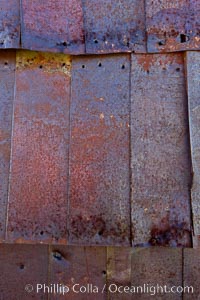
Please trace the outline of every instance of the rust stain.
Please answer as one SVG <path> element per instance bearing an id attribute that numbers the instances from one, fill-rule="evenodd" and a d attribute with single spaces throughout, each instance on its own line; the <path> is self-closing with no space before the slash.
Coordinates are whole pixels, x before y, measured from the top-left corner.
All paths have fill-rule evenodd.
<path id="1" fill-rule="evenodd" d="M 153 1 L 147 0 L 146 12 L 147 16 L 147 34 L 148 38 L 147 43 L 148 52 L 170 52 L 184 50 L 191 50 L 200 49 L 200 27 L 199 25 L 200 9 L 197 2 L 192 0 L 176 1 L 170 4 L 169 1 L 159 1 L 155 0 Z"/>

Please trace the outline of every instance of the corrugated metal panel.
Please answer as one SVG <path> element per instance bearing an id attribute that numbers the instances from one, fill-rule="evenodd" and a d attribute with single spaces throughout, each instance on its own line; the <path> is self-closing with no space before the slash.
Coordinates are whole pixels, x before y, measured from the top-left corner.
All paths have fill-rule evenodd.
<path id="1" fill-rule="evenodd" d="M 129 100 L 129 83 L 130 61 L 129 56 L 124 55 L 118 56 L 113 56 L 78 58 L 73 60 L 72 76 L 71 125 L 70 162 L 70 242 L 80 244 L 101 244 L 129 245 L 130 241 L 130 228 L 129 169 L 129 113 L 130 109 Z"/>
<path id="2" fill-rule="evenodd" d="M 187 101 L 185 87 L 183 56 L 179 54 L 153 55 L 132 55 L 132 106 L 131 117 L 132 123 L 131 127 L 132 169 L 132 207 L 133 241 L 134 245 L 190 246 L 190 196 L 189 192 L 190 186 L 190 168 L 189 142 L 187 108 Z"/>
<path id="3" fill-rule="evenodd" d="M 146 26 L 148 39 L 147 44 L 148 52 L 171 52 L 183 50 L 187 50 L 200 49 L 200 25 L 199 21 L 200 17 L 200 6 L 198 0 L 177 0 L 173 1 L 159 0 L 146 0 Z"/>
<path id="4" fill-rule="evenodd" d="M 12 116 L 13 104 L 14 92 L 15 70 L 15 58 L 16 56 L 15 51 L 7 51 L 1 50 L 0 53 L 0 239 L 4 239 L 5 237 L 6 213 L 8 193 L 8 181 L 10 165 L 11 138 Z"/>
<path id="5" fill-rule="evenodd" d="M 188 90 L 189 112 L 190 133 L 191 147 L 192 162 L 193 172 L 192 199 L 193 217 L 193 221 L 194 231 L 196 235 L 200 235 L 200 130 L 199 132 L 200 124 L 200 78 L 199 74 L 200 66 L 200 52 L 187 52 L 187 76 Z"/>
<path id="6" fill-rule="evenodd" d="M 69 287 L 69 291 L 66 296 L 66 299 L 74 300 L 79 299 L 83 299 L 94 300 L 92 299 L 102 300 L 106 299 L 106 293 L 101 293 L 103 287 L 106 283 L 106 248 L 100 247 L 65 247 L 61 246 L 57 247 L 53 246 L 52 245 L 50 253 L 50 282 L 57 283 L 61 283 Z M 55 300 L 63 299 L 63 295 L 50 295 L 50 300 L 57 299 Z M 86 293 L 82 287 L 86 287 Z M 79 292 L 81 288 L 83 292 Z M 91 292 L 99 290 L 97 292 Z"/>
<path id="7" fill-rule="evenodd" d="M 168 292 L 171 287 L 175 287 L 182 286 L 182 249 L 171 249 L 159 247 L 160 248 L 142 249 L 134 250 L 132 257 L 132 276 L 131 281 L 135 287 L 142 286 L 144 291 L 144 286 L 146 292 L 141 294 L 134 294 L 134 300 L 142 299 L 143 300 L 150 299 L 150 297 L 156 297 L 155 299 L 178 300 L 182 300 L 182 293 L 166 293 L 163 289 L 163 294 L 161 288 L 157 290 L 157 287 L 162 287 L 166 286 Z M 155 287 L 155 295 L 153 296 Z M 153 289 L 150 287 L 153 286 Z"/>
<path id="8" fill-rule="evenodd" d="M 0 7 L 0 48 L 19 48 L 20 46 L 20 0 L 1 0 Z"/>
<path id="9" fill-rule="evenodd" d="M 24 240 L 33 241 L 66 242 L 67 204 L 68 157 L 69 115 L 70 81 L 70 61 L 68 56 L 18 51 L 17 56 L 16 87 L 14 118 L 14 132 L 12 154 L 12 171 L 9 202 L 8 223 L 8 236 L 9 240 L 15 240 L 21 242 Z"/>
<path id="10" fill-rule="evenodd" d="M 1 267 L 0 282 L 0 290 L 1 292 L 0 299 L 5 299 L 14 300 L 19 299 L 24 300 L 31 299 L 40 300 L 48 300 L 48 294 L 40 293 L 42 294 L 37 294 L 36 287 L 37 284 L 48 284 L 48 247 L 39 245 L 0 245 L 0 263 Z M 31 291 L 31 286 L 33 286 L 33 291 Z"/>
<path id="11" fill-rule="evenodd" d="M 62 0 L 56 1 L 52 0 L 46 1 L 34 0 L 36 1 L 28 0 L 22 0 L 22 48 L 28 49 L 69 53 L 73 54 L 84 53 L 85 48 L 84 43 L 83 21 L 82 4 L 82 0 Z"/>
<path id="12" fill-rule="evenodd" d="M 86 53 L 131 52 L 131 51 L 140 52 L 146 52 L 145 25 L 145 11 L 144 0 L 117 0 L 119 1 L 105 0 L 101 1 L 95 0 L 83 0 L 84 19 L 85 23 L 86 45 Z"/>

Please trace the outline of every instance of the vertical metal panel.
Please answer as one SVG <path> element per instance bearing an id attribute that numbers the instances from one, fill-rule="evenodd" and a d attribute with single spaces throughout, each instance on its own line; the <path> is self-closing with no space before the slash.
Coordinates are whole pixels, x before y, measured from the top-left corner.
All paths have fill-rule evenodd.
<path id="1" fill-rule="evenodd" d="M 184 277 L 183 280 L 183 284 L 184 286 L 193 287 L 193 293 L 191 293 L 191 289 L 190 288 L 190 293 L 184 293 L 183 296 L 183 300 L 199 299 L 200 291 L 200 282 L 199 278 L 200 270 L 200 254 L 199 249 L 184 249 L 184 269 L 183 273 Z"/>
<path id="2" fill-rule="evenodd" d="M 132 55 L 132 106 L 131 117 L 132 121 L 131 128 L 132 170 L 132 227 L 133 241 L 134 245 L 190 246 L 190 203 L 191 167 L 190 162 L 187 102 L 185 87 L 183 56 L 180 54 Z"/>
<path id="3" fill-rule="evenodd" d="M 11 139 L 12 116 L 14 93 L 15 69 L 15 58 L 16 56 L 15 51 L 7 51 L 1 50 L 0 53 L 0 239 L 4 239 L 5 235 L 6 211 L 8 195 L 8 185 L 9 175 L 10 161 Z"/>
<path id="4" fill-rule="evenodd" d="M 27 49 L 47 51 L 70 53 L 76 54 L 80 53 L 84 53 L 85 48 L 84 43 L 83 23 L 82 2 L 81 0 L 61 0 L 57 1 L 51 0 L 46 1 L 34 0 L 36 1 L 28 0 L 22 0 L 22 47 Z"/>
<path id="5" fill-rule="evenodd" d="M 14 130 L 12 154 L 12 168 L 10 192 L 9 198 L 8 227 L 8 238 L 12 240 L 45 241 L 61 242 L 66 242 L 67 204 L 68 157 L 68 140 L 70 84 L 70 61 L 68 57 L 61 54 L 55 55 L 24 51 L 18 51 L 17 56 L 16 87 L 14 118 Z"/>
<path id="6" fill-rule="evenodd" d="M 177 300 L 182 300 L 182 293 L 165 293 L 164 289 L 162 294 L 162 288 L 157 289 L 157 287 L 162 287 L 166 286 L 168 292 L 171 287 L 175 287 L 182 286 L 182 249 L 177 249 L 157 247 L 158 248 L 145 249 L 141 249 L 134 250 L 132 257 L 132 275 L 131 277 L 132 285 L 136 287 L 141 286 L 146 288 L 145 293 L 133 293 L 133 299 L 143 299 L 145 300 L 151 297 L 156 299 Z M 154 286 L 156 294 L 154 295 Z M 151 291 L 151 294 L 149 293 L 147 291 Z"/>
<path id="7" fill-rule="evenodd" d="M 200 17 L 200 6 L 198 0 L 177 0 L 173 1 L 159 0 L 146 0 L 146 24 L 148 40 L 147 44 L 148 52 L 169 52 L 191 49 L 200 49 L 200 25 L 199 21 Z"/>
<path id="8" fill-rule="evenodd" d="M 18 299 L 24 300 L 31 299 L 40 300 L 48 300 L 48 295 L 43 293 L 37 295 L 36 286 L 38 284 L 48 284 L 48 246 L 28 245 L 16 245 L 2 244 L 0 247 L 0 263 L 1 267 L 0 280 L 0 287 L 1 293 L 0 298 L 3 299 L 15 300 Z M 27 285 L 32 285 L 34 290 L 29 292 L 25 291 L 28 289 Z M 31 287 L 29 286 L 29 290 Z"/>
<path id="9" fill-rule="evenodd" d="M 113 244 L 118 245 L 129 244 L 130 223 L 129 174 L 129 85 L 130 60 L 128 55 L 115 56 L 111 56 L 78 58 L 73 60 L 72 77 L 71 125 L 70 160 L 70 242 L 78 244 Z"/>
<path id="10" fill-rule="evenodd" d="M 20 0 L 1 0 L 0 7 L 0 48 L 19 48 L 20 46 Z"/>
<path id="11" fill-rule="evenodd" d="M 200 68 L 200 52 L 187 52 L 187 78 L 188 90 L 189 112 L 190 133 L 191 147 L 192 162 L 193 172 L 192 197 L 193 221 L 194 231 L 196 235 L 200 235 L 200 134 L 199 130 L 200 126 L 200 80 L 199 72 Z"/>
<path id="12" fill-rule="evenodd" d="M 119 0 L 115 1 L 107 0 L 100 1 L 96 0 L 83 0 L 83 6 L 85 23 L 86 45 L 86 52 L 89 53 L 128 52 L 132 51 L 139 52 L 146 52 L 145 27 L 145 11 L 144 0 Z"/>
<path id="13" fill-rule="evenodd" d="M 92 299 L 102 300 L 106 299 L 106 293 L 101 293 L 103 287 L 106 282 L 106 248 L 102 247 L 67 247 L 61 246 L 57 247 L 53 246 L 52 245 L 50 253 L 50 282 L 57 283 L 61 283 L 64 285 L 68 286 L 70 290 L 66 298 L 71 300 L 80 299 Z M 51 295 L 50 300 L 57 299 L 55 300 L 63 299 L 63 296 Z M 78 293 L 78 292 L 82 286 L 86 287 L 86 293 Z M 93 291 L 97 291 L 96 286 L 98 289 L 98 293 Z"/>
<path id="14" fill-rule="evenodd" d="M 133 252 L 132 248 L 126 247 L 107 247 L 107 285 L 109 296 L 109 300 L 111 300 L 124 299 L 122 300 L 130 299 L 130 294 L 122 293 L 113 293 L 109 291 L 109 286 L 113 291 L 112 285 L 114 284 L 118 286 L 123 286 L 123 287 L 127 286 L 131 287 L 131 264 L 132 252 Z"/>

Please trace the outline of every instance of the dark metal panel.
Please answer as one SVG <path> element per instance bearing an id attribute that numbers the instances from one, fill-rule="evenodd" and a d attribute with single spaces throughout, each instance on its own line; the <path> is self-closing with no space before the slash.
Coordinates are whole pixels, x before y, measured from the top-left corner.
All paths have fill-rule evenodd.
<path id="1" fill-rule="evenodd" d="M 148 52 L 171 52 L 183 50 L 187 50 L 200 49 L 200 7 L 199 0 L 178 0 L 174 1 L 158 0 L 146 0 L 146 24 L 148 40 L 147 44 Z"/>
<path id="2" fill-rule="evenodd" d="M 15 97 L 14 124 L 12 155 L 12 167 L 9 202 L 8 223 L 8 239 L 20 242 L 26 240 L 30 242 L 38 241 L 66 243 L 67 202 L 68 161 L 69 111 L 70 85 L 70 61 L 68 57 L 62 54 L 47 54 L 25 51 L 18 51 L 17 56 L 16 87 Z"/>
<path id="3" fill-rule="evenodd" d="M 141 248 L 133 251 L 131 267 L 132 269 L 131 281 L 133 286 L 137 287 L 141 287 L 145 289 L 145 293 L 140 293 L 141 289 L 139 288 L 139 293 L 133 293 L 133 300 L 143 299 L 142 300 L 150 299 L 150 297 L 157 299 L 176 300 L 182 300 L 182 293 L 175 293 L 165 292 L 164 288 L 162 293 L 161 287 L 166 287 L 168 292 L 171 287 L 179 287 L 183 285 L 182 278 L 182 249 L 174 249 L 170 248 L 156 247 L 157 248 L 144 249 Z"/>
<path id="4" fill-rule="evenodd" d="M 86 41 L 86 53 L 102 53 L 125 52 L 129 52 L 133 51 L 138 52 L 146 52 L 145 25 L 145 11 L 144 0 L 116 0 L 118 1 L 106 0 L 101 1 L 95 0 L 83 0 L 83 5 Z"/>
<path id="5" fill-rule="evenodd" d="M 190 232 L 191 228 L 190 211 L 191 166 L 190 161 L 187 101 L 185 86 L 184 69 L 184 60 L 182 54 L 160 54 L 150 55 L 132 55 L 132 98 L 131 121 L 132 177 L 132 225 L 133 245 L 190 246 L 191 241 Z"/>
<path id="6" fill-rule="evenodd" d="M 35 50 L 59 52 L 76 54 L 85 52 L 84 40 L 83 25 L 82 0 L 61 0 L 57 1 L 51 0 L 46 1 L 44 0 L 22 0 L 22 47 L 28 49 Z"/>
<path id="7" fill-rule="evenodd" d="M 19 48 L 20 46 L 20 0 L 1 0 L 0 7 L 0 48 Z"/>
<path id="8" fill-rule="evenodd" d="M 199 72 L 200 68 L 200 52 L 187 52 L 187 87 L 188 91 L 189 111 L 190 136 L 191 150 L 192 159 L 193 177 L 193 181 L 191 195 L 192 196 L 193 222 L 194 231 L 195 235 L 200 235 L 200 134 L 199 130 L 200 126 L 200 80 Z"/>
<path id="9" fill-rule="evenodd" d="M 0 299 L 4 300 L 5 299 L 14 300 L 18 299 L 25 300 L 29 299 L 42 300 L 48 300 L 48 294 L 42 293 L 37 293 L 37 284 L 48 284 L 48 247 L 40 245 L 18 245 L 0 244 L 0 263 L 1 267 L 0 278 Z"/>
<path id="10" fill-rule="evenodd" d="M 15 51 L 8 51 L 1 50 L 0 53 L 0 239 L 4 239 L 5 235 L 6 216 L 8 193 L 8 185 L 9 175 L 10 161 L 11 139 L 12 116 L 14 93 L 15 69 L 15 58 L 16 56 Z"/>
<path id="11" fill-rule="evenodd" d="M 192 294 L 192 289 L 190 289 L 190 293 L 184 293 L 183 296 L 183 300 L 185 300 L 198 299 L 200 294 L 200 282 L 199 278 L 200 270 L 200 254 L 199 249 L 184 249 L 184 267 L 183 276 L 184 274 L 183 282 L 184 286 L 193 287 L 193 292 Z"/>
<path id="12" fill-rule="evenodd" d="M 102 300 L 106 299 L 106 293 L 102 293 L 103 288 L 106 283 L 106 248 L 102 247 L 83 247 L 61 246 L 57 247 L 53 246 L 52 245 L 50 253 L 50 282 L 57 283 L 61 283 L 69 288 L 69 292 L 67 294 L 65 299 L 75 300 L 76 299 L 92 299 Z M 63 299 L 63 295 L 50 295 L 50 300 L 57 299 L 55 300 Z M 80 290 L 85 291 L 80 287 L 86 287 L 86 292 L 81 293 Z"/>
<path id="13" fill-rule="evenodd" d="M 113 284 L 124 287 L 127 286 L 131 287 L 131 261 L 133 249 L 129 247 L 107 247 L 107 288 L 109 295 L 109 300 L 111 300 L 124 299 L 122 300 L 130 299 L 130 294 L 126 293 L 122 293 L 118 292 L 112 293 L 114 290 Z"/>
<path id="14" fill-rule="evenodd" d="M 114 56 L 90 57 L 74 59 L 72 71 L 72 86 L 71 117 L 70 126 L 71 124 L 70 161 L 70 213 L 70 243 L 81 244 L 88 244 L 129 245 L 130 224 L 129 173 L 129 88 L 130 57 L 126 55 Z"/>

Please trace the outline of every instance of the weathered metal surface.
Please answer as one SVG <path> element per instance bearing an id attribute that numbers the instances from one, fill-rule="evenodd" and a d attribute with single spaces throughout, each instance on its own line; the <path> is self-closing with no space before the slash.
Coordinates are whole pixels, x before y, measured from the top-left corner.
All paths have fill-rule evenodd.
<path id="1" fill-rule="evenodd" d="M 130 109 L 129 100 L 129 86 L 130 59 L 128 55 L 112 56 L 78 58 L 73 60 L 72 83 L 71 117 L 70 124 L 71 128 L 70 157 L 70 203 L 69 208 L 70 222 L 69 226 L 70 238 L 70 243 L 83 244 L 88 244 L 129 245 L 130 241 L 130 205 L 129 192 L 130 188 L 129 183 L 130 179 L 129 170 L 129 113 Z"/>
<path id="2" fill-rule="evenodd" d="M 187 64 L 186 62 L 187 68 L 187 86 L 188 92 L 189 114 L 190 134 L 191 152 L 192 160 L 193 176 L 192 191 L 191 189 L 193 216 L 193 224 L 195 236 L 200 234 L 200 130 L 199 132 L 200 124 L 200 78 L 199 74 L 200 66 L 200 52 L 188 52 L 186 58 Z"/>
<path id="3" fill-rule="evenodd" d="M 36 288 L 36 284 L 48 284 L 48 250 L 47 246 L 35 245 L 11 245 L 7 244 L 3 245 L 1 243 L 0 248 L 0 263 L 1 267 L 0 280 L 0 290 L 1 292 L 0 299 L 5 299 L 14 300 L 18 299 L 25 300 L 29 299 L 42 300 L 48 300 L 48 294 L 41 293 L 37 295 Z M 32 284 L 34 290 L 32 292 L 30 291 L 31 287 Z"/>
<path id="4" fill-rule="evenodd" d="M 102 293 L 103 288 L 106 283 L 106 248 L 102 247 L 71 247 L 61 246 L 57 247 L 53 246 L 52 245 L 50 253 L 50 282 L 57 283 L 61 283 L 69 288 L 69 292 L 67 294 L 65 299 L 75 300 L 76 299 L 97 299 L 102 300 L 106 299 L 106 292 Z M 57 299 L 55 300 L 63 299 L 63 295 L 50 295 L 50 300 Z M 86 289 L 85 291 L 84 286 Z"/>
<path id="5" fill-rule="evenodd" d="M 83 0 L 84 22 L 85 26 L 86 46 L 86 53 L 102 53 L 125 52 L 129 52 L 133 51 L 138 52 L 146 52 L 145 23 L 145 9 L 144 0 L 120 0 L 116 1 L 106 0 L 101 1 L 95 0 Z"/>
<path id="6" fill-rule="evenodd" d="M 193 233 L 192 240 L 192 247 L 195 248 L 200 248 L 200 235 L 194 235 Z"/>
<path id="7" fill-rule="evenodd" d="M 0 239 L 4 239 L 5 235 L 6 212 L 7 208 L 8 186 L 9 175 L 10 163 L 11 139 L 12 115 L 14 92 L 15 70 L 15 51 L 7 51 L 1 50 L 0 53 Z"/>
<path id="8" fill-rule="evenodd" d="M 140 293 L 141 289 L 139 289 L 139 293 L 132 294 L 134 300 L 141 299 L 143 300 L 150 299 L 150 297 L 157 299 L 176 300 L 182 300 L 182 293 L 175 293 L 169 292 L 170 288 L 182 286 L 182 249 L 177 249 L 158 247 L 156 248 L 145 249 L 141 249 L 134 250 L 132 257 L 132 261 L 131 265 L 132 271 L 131 281 L 133 286 L 137 287 L 139 286 L 143 288 L 143 293 Z M 167 291 L 166 293 L 163 286 L 166 286 Z M 157 287 L 161 287 L 158 290 Z"/>
<path id="9" fill-rule="evenodd" d="M 183 50 L 187 50 L 200 49 L 200 25 L 199 21 L 200 17 L 200 4 L 199 0 L 177 0 L 173 1 L 159 0 L 146 0 L 146 19 L 147 41 L 147 46 L 148 52 L 171 52 Z"/>
<path id="10" fill-rule="evenodd" d="M 184 293 L 183 296 L 183 300 L 198 299 L 199 299 L 200 291 L 200 282 L 199 278 L 200 270 L 200 254 L 199 249 L 184 249 L 184 268 L 183 272 L 184 276 L 183 281 L 183 285 L 186 286 L 193 287 L 193 293 Z"/>
<path id="11" fill-rule="evenodd" d="M 187 107 L 187 100 L 185 86 L 183 56 L 180 54 L 150 55 L 132 55 L 132 78 L 131 139 L 132 161 L 132 232 L 134 245 L 187 246 L 191 246 L 190 225 L 190 202 L 191 170 L 189 146 L 189 141 Z"/>
<path id="12" fill-rule="evenodd" d="M 118 286 L 131 286 L 131 264 L 132 252 L 133 252 L 132 248 L 126 247 L 107 247 L 107 289 L 109 294 L 108 299 L 110 300 L 115 299 L 113 300 L 121 299 L 125 300 L 131 298 L 129 294 L 117 292 L 113 293 L 111 292 L 115 289 L 111 286 L 114 284 Z"/>
<path id="13" fill-rule="evenodd" d="M 28 49 L 35 50 L 59 52 L 76 54 L 85 52 L 83 23 L 82 0 L 61 0 L 57 1 L 51 0 L 47 1 L 31 0 L 22 0 L 22 47 Z"/>
<path id="14" fill-rule="evenodd" d="M 0 48 L 19 48 L 20 46 L 20 0 L 1 0 L 0 7 Z"/>
<path id="15" fill-rule="evenodd" d="M 8 223 L 8 239 L 20 242 L 24 240 L 31 241 L 42 241 L 66 243 L 67 201 L 68 162 L 69 110 L 70 86 L 70 62 L 69 57 L 62 54 L 57 55 L 51 54 L 47 54 L 25 51 L 18 51 L 17 56 L 16 82 L 13 138 L 11 179 L 9 200 Z"/>

